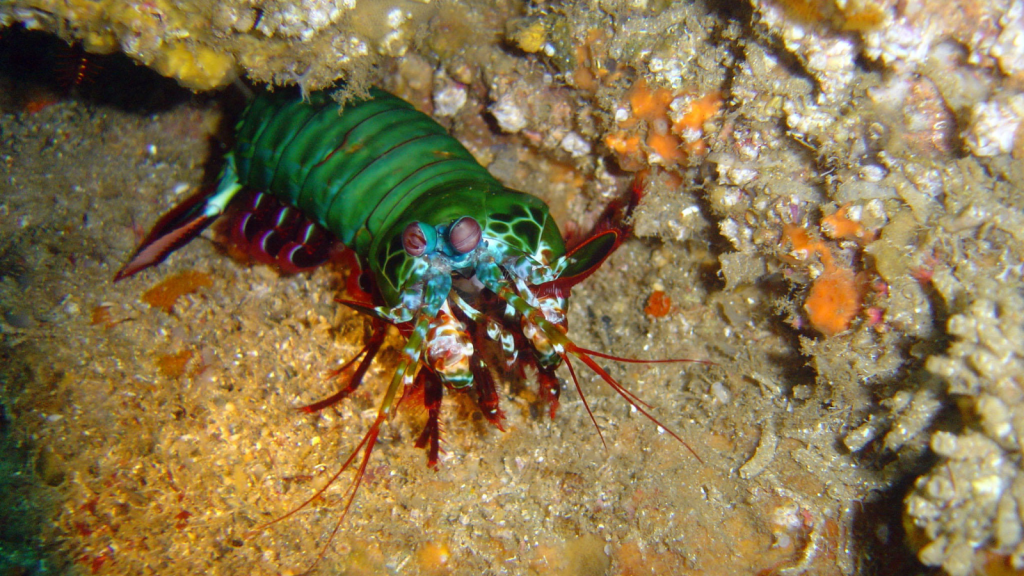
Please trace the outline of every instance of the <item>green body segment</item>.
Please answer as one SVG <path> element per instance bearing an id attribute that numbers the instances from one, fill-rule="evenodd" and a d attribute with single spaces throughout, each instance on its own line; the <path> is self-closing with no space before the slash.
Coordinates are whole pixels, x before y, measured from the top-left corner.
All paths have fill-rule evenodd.
<path id="1" fill-rule="evenodd" d="M 488 173 L 458 141 L 450 136 L 442 126 L 404 101 L 379 89 L 370 89 L 370 99 L 351 101 L 341 108 L 326 92 L 314 93 L 305 101 L 285 92 L 261 94 L 247 107 L 236 128 L 236 144 L 231 156 L 238 184 L 276 196 L 328 230 L 368 263 L 388 304 L 394 303 L 412 275 L 412 264 L 401 248 L 401 232 L 409 222 L 418 221 L 433 225 L 446 225 L 463 216 L 471 216 L 480 223 L 484 238 L 496 245 L 496 254 L 520 253 L 545 266 L 565 254 L 564 243 L 543 202 L 533 196 L 507 189 Z"/>

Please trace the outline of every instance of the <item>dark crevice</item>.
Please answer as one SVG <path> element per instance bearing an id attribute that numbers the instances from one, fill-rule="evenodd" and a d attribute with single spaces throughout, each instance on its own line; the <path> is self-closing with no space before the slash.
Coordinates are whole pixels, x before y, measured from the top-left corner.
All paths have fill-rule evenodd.
<path id="1" fill-rule="evenodd" d="M 23 26 L 13 26 L 0 31 L 0 85 L 3 89 L 0 108 L 9 111 L 33 112 L 51 103 L 69 99 L 81 101 L 93 107 L 109 107 L 137 113 L 152 113 L 167 110 L 196 96 L 176 83 L 137 63 L 120 52 L 104 55 L 89 53 L 78 44 L 72 45 L 57 37 L 42 32 L 26 30 Z"/>

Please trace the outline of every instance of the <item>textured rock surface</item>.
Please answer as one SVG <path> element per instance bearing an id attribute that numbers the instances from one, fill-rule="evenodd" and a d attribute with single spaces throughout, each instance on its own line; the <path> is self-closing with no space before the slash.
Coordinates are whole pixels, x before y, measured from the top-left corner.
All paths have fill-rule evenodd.
<path id="1" fill-rule="evenodd" d="M 800 0 L 600 2 L 281 0 L 0 0 L 0 24 L 43 30 L 96 54 L 120 53 L 197 91 L 243 82 L 314 90 L 344 80 L 343 98 L 378 83 L 439 118 L 499 179 L 545 198 L 568 235 L 586 231 L 606 204 L 644 174 L 647 194 L 634 219 L 637 236 L 573 294 L 570 334 L 586 345 L 624 356 L 711 358 L 712 368 L 624 367 L 615 373 L 704 457 L 703 467 L 593 382 L 583 382 L 611 447 L 604 453 L 572 391 L 554 423 L 539 414 L 532 386 L 504 383 L 510 431 L 502 435 L 481 424 L 472 402 L 452 393 L 445 412 L 446 459 L 439 472 L 426 471 L 411 444 L 422 422 L 412 409 L 391 425 L 338 547 L 327 554 L 328 570 L 528 573 L 673 573 L 685 570 L 847 574 L 906 570 L 907 563 L 871 564 L 906 543 L 922 562 L 955 575 L 1024 568 L 1022 462 L 1024 207 L 1023 3 L 1019 0 Z M 395 355 L 379 363 L 365 395 L 311 419 L 291 408 L 330 394 L 336 383 L 322 376 L 359 349 L 362 320 L 333 303 L 344 282 L 335 269 L 285 279 L 260 266 L 247 267 L 199 242 L 136 283 L 106 283 L 142 228 L 200 184 L 217 118 L 238 113 L 236 104 L 181 97 L 141 114 L 110 108 L 85 81 L 71 91 L 25 85 L 11 74 L 3 77 L 0 208 L 3 446 L 12 456 L 0 479 L 14 487 L 32 477 L 49 507 L 40 539 L 65 552 L 83 572 L 134 573 L 173 565 L 184 573 L 302 570 L 333 528 L 344 483 L 327 492 L 324 503 L 253 536 L 248 531 L 298 505 L 330 476 L 364 429 Z M 192 268 L 211 274 L 211 284 L 166 314 L 139 302 L 139 295 L 173 273 Z M 142 85 L 128 73 L 103 81 L 126 93 Z M 665 313 L 644 313 L 656 291 Z M 167 374 L 174 358 L 184 358 L 184 372 Z M 891 511 L 900 485 L 913 488 Z"/>

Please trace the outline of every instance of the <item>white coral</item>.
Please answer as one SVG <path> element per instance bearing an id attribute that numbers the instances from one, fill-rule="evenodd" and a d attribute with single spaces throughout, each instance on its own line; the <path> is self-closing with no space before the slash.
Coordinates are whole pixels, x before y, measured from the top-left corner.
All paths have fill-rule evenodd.
<path id="1" fill-rule="evenodd" d="M 971 124 L 966 133 L 967 143 L 975 155 L 986 157 L 1012 152 L 1020 126 L 1024 120 L 1024 94 L 1016 94 L 1004 99 L 998 98 L 977 104 L 973 107 Z"/>
<path id="2" fill-rule="evenodd" d="M 489 109 L 501 128 L 505 131 L 511 133 L 516 133 L 526 127 L 527 121 L 524 111 L 515 100 L 512 93 L 506 93 L 495 102 Z"/>
<path id="3" fill-rule="evenodd" d="M 979 298 L 967 310 L 950 318 L 947 331 L 959 338 L 944 356 L 930 358 L 926 366 L 929 370 L 948 379 L 951 392 L 975 396 L 974 410 L 979 417 L 981 430 L 961 433 L 936 432 L 931 439 L 931 449 L 945 461 L 918 480 L 906 503 L 908 516 L 930 541 L 918 554 L 923 563 L 940 567 L 953 576 L 966 576 L 974 571 L 975 550 L 983 546 L 1007 557 L 1016 569 L 1024 568 L 1024 527 L 1019 513 L 1024 500 L 1024 479 L 1020 459 L 1020 439 L 1024 430 L 1024 409 L 1019 400 L 1024 394 L 1020 377 L 1024 372 L 1024 341 L 1021 327 L 1024 322 L 1024 300 L 1014 289 L 1006 290 L 998 299 Z"/>
<path id="4" fill-rule="evenodd" d="M 280 35 L 290 37 L 296 37 L 307 40 L 323 29 L 338 21 L 345 12 L 355 8 L 355 0 L 301 0 L 297 2 L 285 2 L 269 3 L 263 6 L 263 15 L 257 27 L 259 31 L 269 36 Z"/>
<path id="5" fill-rule="evenodd" d="M 1000 19 L 1001 32 L 990 50 L 990 54 L 997 59 L 1002 70 L 1007 74 L 1011 75 L 1024 72 L 1024 0 L 1015 0 L 1004 15 Z"/>

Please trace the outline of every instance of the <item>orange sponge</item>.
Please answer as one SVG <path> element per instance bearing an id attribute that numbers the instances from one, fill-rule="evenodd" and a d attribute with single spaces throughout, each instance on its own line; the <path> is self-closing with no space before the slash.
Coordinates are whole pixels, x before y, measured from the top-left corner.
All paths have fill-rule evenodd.
<path id="1" fill-rule="evenodd" d="M 689 157 L 707 153 L 707 145 L 703 139 L 703 126 L 708 120 L 719 112 L 722 106 L 721 93 L 715 92 L 683 102 L 681 109 L 675 111 L 678 116 L 670 114 L 678 95 L 666 88 L 651 88 L 642 77 L 631 87 L 626 96 L 630 108 L 627 117 L 618 120 L 620 130 L 608 135 L 605 140 L 607 145 L 619 155 L 620 165 L 623 169 L 636 171 L 648 164 L 647 151 L 656 154 L 658 158 L 657 162 L 667 168 L 682 166 Z M 646 150 L 641 149 L 639 137 L 634 132 L 642 119 L 647 125 Z"/>
<path id="2" fill-rule="evenodd" d="M 804 305 L 810 325 L 826 336 L 833 336 L 846 330 L 861 308 L 861 297 L 859 287 L 855 277 L 851 271 L 839 267 L 825 272 L 814 281 Z"/>
<path id="3" fill-rule="evenodd" d="M 850 214 L 850 205 L 845 205 L 832 214 L 823 218 L 821 225 L 822 229 L 830 238 L 851 240 L 855 241 L 862 245 L 868 244 L 875 239 L 875 235 L 874 231 L 866 229 L 859 220 L 852 218 Z"/>
<path id="4" fill-rule="evenodd" d="M 804 261 L 816 254 L 824 269 L 823 273 L 814 280 L 804 304 L 804 308 L 811 326 L 826 336 L 832 336 L 845 331 L 861 309 L 862 297 L 862 288 L 852 271 L 837 264 L 828 246 L 819 239 L 813 239 L 804 228 L 793 225 L 786 225 L 782 235 L 791 246 L 797 261 Z"/>

